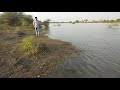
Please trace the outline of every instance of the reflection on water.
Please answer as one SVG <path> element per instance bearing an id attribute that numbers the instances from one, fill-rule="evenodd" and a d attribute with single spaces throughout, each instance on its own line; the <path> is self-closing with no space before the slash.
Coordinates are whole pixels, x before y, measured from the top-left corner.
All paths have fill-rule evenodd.
<path id="1" fill-rule="evenodd" d="M 60 64 L 50 72 L 48 76 L 45 77 L 61 77 L 68 78 L 66 77 L 79 78 L 77 77 L 84 78 L 91 78 L 89 77 L 96 78 L 102 78 L 116 77 L 120 77 L 120 30 L 119 28 L 115 29 L 108 28 L 106 24 L 61 24 L 61 26 L 57 27 L 52 26 L 55 24 L 50 24 L 50 29 L 49 34 L 48 32 L 50 38 L 58 39 L 61 40 L 65 41 L 70 42 L 76 46 L 76 47 L 80 48 L 81 52 L 76 56 L 70 59 L 65 61 Z"/>

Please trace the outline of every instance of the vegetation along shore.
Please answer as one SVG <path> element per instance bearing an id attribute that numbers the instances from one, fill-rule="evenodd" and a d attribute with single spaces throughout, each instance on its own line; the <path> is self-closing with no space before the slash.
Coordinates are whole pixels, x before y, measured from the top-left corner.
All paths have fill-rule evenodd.
<path id="1" fill-rule="evenodd" d="M 45 34 L 47 33 L 49 25 L 49 20 L 47 20 L 43 22 L 40 23 L 42 24 L 41 26 L 42 30 L 39 37 L 36 37 L 35 34 L 34 29 L 32 25 L 32 16 L 28 15 L 23 14 L 25 13 L 19 12 L 20 13 L 14 12 L 6 12 L 2 14 L 1 13 L 0 20 L 0 77 L 3 78 L 38 78 L 40 77 L 47 72 L 48 69 L 52 68 L 57 65 L 60 61 L 65 60 L 71 56 L 75 53 L 78 53 L 79 51 L 78 49 L 69 43 L 58 40 L 48 38 Z"/>

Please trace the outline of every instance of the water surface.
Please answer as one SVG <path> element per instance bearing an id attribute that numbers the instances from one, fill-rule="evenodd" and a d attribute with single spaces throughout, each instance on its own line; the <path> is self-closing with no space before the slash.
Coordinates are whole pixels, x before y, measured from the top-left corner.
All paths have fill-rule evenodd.
<path id="1" fill-rule="evenodd" d="M 87 23 L 89 24 L 61 24 L 61 26 L 54 26 L 54 24 L 50 24 L 50 30 L 48 34 L 49 37 L 54 39 L 58 39 L 64 41 L 70 42 L 71 43 L 81 50 L 81 52 L 76 56 L 70 59 L 63 62 L 59 65 L 53 70 L 51 71 L 47 77 L 52 77 L 57 78 L 55 77 L 62 78 L 114 78 L 120 77 L 120 30 L 119 28 L 111 29 L 107 27 L 107 24 L 98 24 L 100 23 L 95 24 L 91 23 L 92 24 Z"/>

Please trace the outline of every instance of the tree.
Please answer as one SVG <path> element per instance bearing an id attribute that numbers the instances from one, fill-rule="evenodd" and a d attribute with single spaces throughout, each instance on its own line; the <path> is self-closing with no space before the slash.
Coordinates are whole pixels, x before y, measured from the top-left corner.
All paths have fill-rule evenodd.
<path id="1" fill-rule="evenodd" d="M 72 23 L 72 21 L 68 22 L 71 23 Z"/>
<path id="2" fill-rule="evenodd" d="M 120 22 L 120 19 L 116 19 L 116 22 Z"/>
<path id="3" fill-rule="evenodd" d="M 79 23 L 79 20 L 76 20 L 75 23 Z"/>
<path id="4" fill-rule="evenodd" d="M 115 20 L 110 20 L 110 23 L 113 23 L 114 21 Z"/>
<path id="5" fill-rule="evenodd" d="M 22 12 L 4 12 L 4 13 L 0 15 L 0 24 L 5 24 L 9 26 L 16 27 L 21 26 L 26 27 L 24 26 L 32 27 L 32 24 L 33 20 L 31 15 L 26 15 Z"/>
<path id="6" fill-rule="evenodd" d="M 101 21 L 104 23 L 105 23 L 108 21 L 106 20 Z"/>
<path id="7" fill-rule="evenodd" d="M 89 19 L 87 19 L 83 21 L 85 21 L 87 24 L 88 20 Z"/>
<path id="8" fill-rule="evenodd" d="M 111 21 L 107 20 L 107 24 L 108 23 Z"/>
<path id="9" fill-rule="evenodd" d="M 0 16 L 1 18 L 2 20 L 3 18 L 3 22 L 1 23 L 5 23 L 9 25 L 10 26 L 14 26 L 20 21 L 19 14 L 23 14 L 22 13 L 12 12 L 5 12 Z"/>

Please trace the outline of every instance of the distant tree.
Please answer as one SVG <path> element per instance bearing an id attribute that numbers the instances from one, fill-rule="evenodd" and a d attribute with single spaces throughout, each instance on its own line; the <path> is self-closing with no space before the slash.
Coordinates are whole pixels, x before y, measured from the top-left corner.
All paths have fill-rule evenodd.
<path id="1" fill-rule="evenodd" d="M 95 23 L 95 20 L 93 20 L 92 23 Z"/>
<path id="2" fill-rule="evenodd" d="M 84 20 L 80 21 L 83 23 L 84 23 Z"/>
<path id="3" fill-rule="evenodd" d="M 105 23 L 108 21 L 106 20 L 101 21 L 104 23 Z"/>
<path id="4" fill-rule="evenodd" d="M 104 23 L 109 23 L 111 21 L 107 20 L 104 20 Z"/>
<path id="5" fill-rule="evenodd" d="M 115 22 L 120 22 L 120 18 L 115 20 L 117 21 Z"/>
<path id="6" fill-rule="evenodd" d="M 111 23 L 115 22 L 115 20 L 110 20 L 110 24 Z"/>
<path id="7" fill-rule="evenodd" d="M 75 23 L 79 23 L 79 20 L 76 20 Z"/>
<path id="8" fill-rule="evenodd" d="M 85 23 L 89 22 L 88 21 L 88 19 L 84 20 Z"/>

